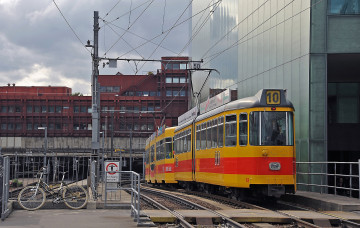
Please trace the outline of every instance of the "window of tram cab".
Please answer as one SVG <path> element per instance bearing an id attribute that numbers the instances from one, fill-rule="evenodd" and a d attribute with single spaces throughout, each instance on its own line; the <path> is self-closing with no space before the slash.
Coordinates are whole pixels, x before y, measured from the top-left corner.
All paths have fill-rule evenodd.
<path id="1" fill-rule="evenodd" d="M 239 145 L 242 146 L 248 145 L 247 144 L 247 113 L 241 113 L 239 119 Z"/>
<path id="2" fill-rule="evenodd" d="M 237 119 L 236 115 L 229 115 L 225 117 L 225 146 L 230 147 L 236 146 L 237 134 Z"/>

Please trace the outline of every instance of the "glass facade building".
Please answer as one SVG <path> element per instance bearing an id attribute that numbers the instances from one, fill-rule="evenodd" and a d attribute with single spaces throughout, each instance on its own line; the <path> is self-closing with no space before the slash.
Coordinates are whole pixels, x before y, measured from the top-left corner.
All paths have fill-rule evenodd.
<path id="1" fill-rule="evenodd" d="M 205 67 L 215 68 L 220 71 L 220 75 L 209 82 L 207 89 L 216 87 L 225 88 L 237 86 L 238 92 L 238 98 L 253 96 L 259 89 L 270 88 L 287 89 L 288 98 L 294 103 L 295 110 L 297 161 L 357 161 L 360 157 L 360 143 L 355 136 L 360 129 L 360 79 L 359 75 L 360 67 L 360 0 L 264 0 L 223 0 L 217 6 L 210 19 L 194 39 L 190 55 L 194 58 L 201 57 L 207 65 Z M 193 8 L 192 14 L 194 15 L 209 4 L 214 4 L 218 1 L 198 1 Z M 194 17 L 192 23 L 192 29 L 201 20 Z M 309 181 L 314 183 L 318 180 L 314 179 Z M 202 83 L 197 80 L 193 83 Z"/>

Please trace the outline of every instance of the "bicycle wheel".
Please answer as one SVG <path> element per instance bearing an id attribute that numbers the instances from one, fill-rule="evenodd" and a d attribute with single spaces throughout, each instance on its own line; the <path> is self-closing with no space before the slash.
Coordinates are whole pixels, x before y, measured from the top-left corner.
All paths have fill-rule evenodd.
<path id="1" fill-rule="evenodd" d="M 28 186 L 21 190 L 18 196 L 18 202 L 20 206 L 24 209 L 29 210 L 36 210 L 42 207 L 45 202 L 46 198 L 45 192 L 40 188 L 37 189 L 36 186 Z"/>
<path id="2" fill-rule="evenodd" d="M 75 209 L 79 209 L 83 208 L 86 204 L 88 199 L 88 195 L 86 191 L 82 186 L 78 185 L 74 185 L 72 186 L 68 186 L 63 190 L 63 194 L 64 202 L 69 208 Z"/>

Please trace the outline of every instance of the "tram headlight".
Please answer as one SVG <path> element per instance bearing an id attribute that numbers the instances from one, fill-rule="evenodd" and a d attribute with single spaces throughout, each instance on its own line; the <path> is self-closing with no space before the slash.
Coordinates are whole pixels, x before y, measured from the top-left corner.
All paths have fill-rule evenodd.
<path id="1" fill-rule="evenodd" d="M 269 163 L 269 166 L 270 170 L 276 171 L 281 169 L 281 164 L 278 162 L 273 162 Z"/>

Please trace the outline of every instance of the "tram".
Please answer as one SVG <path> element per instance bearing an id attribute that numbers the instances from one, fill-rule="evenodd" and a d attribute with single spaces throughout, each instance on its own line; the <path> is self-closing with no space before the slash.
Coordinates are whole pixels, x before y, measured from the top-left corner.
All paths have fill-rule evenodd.
<path id="1" fill-rule="evenodd" d="M 207 112 L 202 113 L 187 121 L 182 123 L 174 129 L 174 157 L 167 162 L 173 161 L 174 173 L 174 182 L 185 188 L 202 191 L 213 192 L 220 192 L 234 198 L 242 198 L 252 194 L 278 197 L 287 193 L 296 193 L 296 160 L 294 124 L 294 108 L 292 104 L 286 97 L 286 90 L 274 89 L 262 89 L 254 96 L 232 101 L 215 108 Z M 158 167 L 156 176 L 159 172 L 159 179 L 154 178 L 155 182 L 166 180 L 161 173 L 161 161 L 154 163 Z M 147 181 L 153 183 L 150 166 L 150 176 Z M 151 159 L 151 140 L 149 140 L 150 149 L 149 154 Z M 155 136 L 154 142 L 158 141 Z"/>

